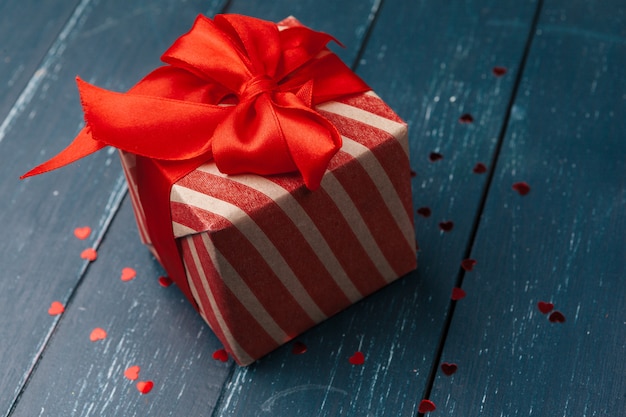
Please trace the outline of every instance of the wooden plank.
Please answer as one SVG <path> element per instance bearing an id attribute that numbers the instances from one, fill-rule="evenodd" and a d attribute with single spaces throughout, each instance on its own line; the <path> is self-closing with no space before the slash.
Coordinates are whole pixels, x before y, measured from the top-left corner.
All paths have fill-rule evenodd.
<path id="1" fill-rule="evenodd" d="M 428 218 L 416 218 L 417 235 L 421 250 L 418 271 L 329 320 L 299 338 L 308 348 L 306 354 L 294 355 L 292 342 L 248 368 L 236 370 L 214 415 L 225 416 L 254 415 L 381 416 L 415 416 L 420 399 L 427 386 L 450 298 L 478 208 L 486 177 L 471 172 L 478 161 L 490 163 L 537 2 L 465 2 L 463 7 L 454 7 L 444 2 L 421 2 L 385 1 L 382 5 L 372 33 L 358 67 L 359 74 L 409 122 L 412 160 L 417 174 L 414 184 L 414 207 L 428 206 L 433 214 Z M 348 360 L 355 351 L 365 352 L 365 363 L 361 366 L 352 366 Z M 438 222 L 453 219 L 455 228 L 447 233 L 440 231 Z M 505 66 L 510 71 L 503 77 L 494 77 L 490 70 L 497 65 Z M 474 115 L 474 124 L 460 124 L 458 118 L 467 111 Z M 430 152 L 440 152 L 444 158 L 434 163 L 429 162 Z"/>
<path id="2" fill-rule="evenodd" d="M 41 2 L 34 0 L 7 0 L 0 3 L 0 38 L 2 42 L 0 49 L 0 82 L 0 117 L 5 117 L 27 84 L 54 40 L 68 20 L 79 1 L 66 1 L 60 0 Z"/>
<path id="3" fill-rule="evenodd" d="M 73 79 L 76 74 L 106 87 L 124 91 L 157 64 L 160 54 L 177 36 L 186 31 L 197 13 L 219 6 L 220 2 L 190 2 L 164 1 L 146 6 L 138 6 L 124 2 L 97 2 L 83 0 L 70 17 L 35 73 L 35 82 L 25 98 L 3 117 L 3 138 L 0 144 L 2 159 L 0 189 L 0 221 L 3 226 L 0 242 L 0 263 L 3 267 L 3 290 L 0 294 L 0 356 L 7 365 L 0 370 L 0 415 L 7 415 L 31 374 L 60 319 L 47 314 L 48 307 L 54 299 L 65 303 L 70 299 L 88 264 L 79 255 L 85 247 L 98 246 L 126 189 L 115 156 L 105 151 L 78 164 L 41 177 L 19 182 L 18 176 L 34 165 L 48 158 L 67 145 L 82 123 L 82 115 Z M 93 232 L 88 240 L 80 241 L 72 235 L 73 228 L 85 225 L 92 226 Z M 52 372 L 47 377 L 49 387 L 54 387 L 63 374 Z M 25 25 L 15 30 L 36 31 L 40 28 Z M 72 362 L 72 355 L 67 352 L 65 370 Z M 53 396 L 46 401 L 59 400 Z"/>
<path id="4" fill-rule="evenodd" d="M 615 416 L 624 414 L 626 389 L 626 326 L 626 295 L 623 284 L 626 273 L 625 233 L 626 179 L 626 80 L 622 75 L 626 60 L 626 8 L 621 1 L 594 2 L 553 0 L 544 5 L 516 101 L 472 253 L 478 262 L 476 269 L 467 274 L 462 284 L 468 295 L 457 306 L 441 360 L 458 364 L 458 371 L 451 377 L 437 375 L 431 398 L 445 415 L 567 416 Z M 565 323 L 554 323 L 537 308 L 540 301 L 552 303 L 565 317 Z M 530 184 L 530 192 L 522 197 L 510 188 L 519 180 Z"/>
<path id="5" fill-rule="evenodd" d="M 158 276 L 164 273 L 138 239 L 129 198 L 127 196 L 99 250 L 98 259 L 90 266 L 85 278 L 73 297 L 18 405 L 11 416 L 90 416 L 207 415 L 214 407 L 231 364 L 213 360 L 212 353 L 222 346 L 176 287 L 163 288 L 158 282 Z M 138 381 L 153 381 L 154 389 L 143 397 L 133 382 L 124 376 L 125 370 L 133 366 L 140 366 Z M 90 342 L 90 334 L 97 326 L 108 332 L 105 340 Z M 121 280 L 122 268 L 131 267 L 136 271 L 136 278 L 126 282 Z"/>

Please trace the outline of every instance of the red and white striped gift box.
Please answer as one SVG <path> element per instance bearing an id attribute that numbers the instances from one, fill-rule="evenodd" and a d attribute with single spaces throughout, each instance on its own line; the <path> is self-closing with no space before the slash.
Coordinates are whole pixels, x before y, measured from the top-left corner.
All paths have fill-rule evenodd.
<path id="1" fill-rule="evenodd" d="M 219 172 L 214 163 L 207 163 L 188 174 L 173 186 L 170 197 L 174 232 L 179 242 L 189 285 L 202 316 L 238 363 L 247 365 L 315 325 L 416 268 L 415 244 L 406 124 L 372 91 L 359 96 L 322 104 L 316 109 L 335 124 L 342 135 L 343 146 L 331 162 L 318 190 L 308 191 L 298 174 L 264 177 L 252 175 L 229 176 Z M 139 203 L 133 178 L 133 155 L 124 154 L 122 160 L 128 178 L 141 236 L 145 243 L 150 244 L 145 229 L 143 210 Z"/>

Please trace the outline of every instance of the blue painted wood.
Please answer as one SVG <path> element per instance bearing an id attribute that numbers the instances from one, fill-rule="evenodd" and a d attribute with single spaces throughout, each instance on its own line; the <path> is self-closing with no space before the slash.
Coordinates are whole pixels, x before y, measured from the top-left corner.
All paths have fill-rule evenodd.
<path id="1" fill-rule="evenodd" d="M 472 173 L 473 166 L 480 161 L 490 164 L 534 12 L 536 2 L 466 2 L 462 8 L 439 2 L 384 1 L 356 71 L 409 122 L 411 156 L 417 175 L 414 182 L 414 207 L 428 206 L 434 214 L 428 218 L 416 217 L 417 238 L 421 248 L 418 271 L 361 302 L 303 335 L 299 340 L 309 347 L 304 355 L 293 355 L 291 343 L 246 369 L 236 369 L 214 416 L 282 416 L 305 415 L 330 416 L 415 416 L 420 400 L 428 385 L 430 370 L 436 354 L 450 299 L 480 201 L 486 177 Z M 365 352 L 366 360 L 364 366 L 352 366 L 347 359 L 357 350 Z M 490 71 L 497 64 L 510 69 L 505 77 L 495 78 Z M 446 234 L 439 230 L 438 222 L 453 219 L 455 228 Z M 470 125 L 459 123 L 458 118 L 467 111 L 473 114 L 476 121 Z M 435 163 L 429 162 L 429 153 L 440 152 L 445 158 Z"/>
<path id="2" fill-rule="evenodd" d="M 5 117 L 30 80 L 38 78 L 32 75 L 40 64 L 43 57 L 65 25 L 79 1 L 51 0 L 43 3 L 35 0 L 5 0 L 0 3 L 0 71 L 0 98 L 0 116 Z"/>
<path id="3" fill-rule="evenodd" d="M 88 265 L 79 255 L 88 246 L 98 246 L 126 190 L 116 156 L 105 151 L 74 166 L 40 177 L 19 182 L 18 176 L 65 147 L 81 126 L 83 118 L 73 78 L 78 73 L 86 79 L 114 89 L 124 90 L 157 64 L 160 53 L 179 35 L 188 29 L 196 14 L 220 3 L 203 1 L 189 2 L 166 1 L 138 6 L 124 2 L 98 2 L 83 0 L 67 19 L 63 8 L 42 8 L 52 21 L 65 21 L 59 32 L 53 35 L 38 18 L 15 28 L 25 31 L 24 39 L 35 41 L 31 32 L 43 33 L 51 37 L 49 50 L 43 51 L 43 43 L 31 52 L 40 54 L 31 61 L 39 63 L 23 99 L 2 116 L 3 136 L 0 145 L 0 195 L 0 259 L 3 281 L 0 296 L 0 356 L 6 366 L 0 367 L 0 415 L 7 415 L 30 377 L 60 319 L 46 314 L 50 303 L 56 299 L 64 303 L 71 298 Z M 85 225 L 91 226 L 94 231 L 88 240 L 80 241 L 72 235 L 73 228 Z M 48 387 L 54 387 L 60 376 L 57 372 L 46 375 Z M 74 364 L 73 356 L 68 352 L 65 365 Z M 60 402 L 59 398 L 52 396 L 47 401 Z M 7 95 L 11 106 L 15 96 Z M 30 10 L 36 14 L 40 9 Z"/>
<path id="4" fill-rule="evenodd" d="M 431 397 L 443 415 L 567 416 L 623 416 L 626 409 L 626 346 L 625 237 L 626 177 L 626 80 L 622 74 L 626 63 L 626 9 L 622 1 L 591 2 L 554 0 L 545 2 L 511 118 L 472 254 L 478 261 L 475 271 L 466 274 L 462 285 L 469 295 L 458 303 L 441 360 L 458 363 L 458 370 L 451 378 L 439 373 Z M 565 316 L 565 323 L 553 323 L 537 308 L 538 301 L 550 302 Z M 512 183 L 525 180 L 532 189 L 523 198 L 511 189 Z"/>

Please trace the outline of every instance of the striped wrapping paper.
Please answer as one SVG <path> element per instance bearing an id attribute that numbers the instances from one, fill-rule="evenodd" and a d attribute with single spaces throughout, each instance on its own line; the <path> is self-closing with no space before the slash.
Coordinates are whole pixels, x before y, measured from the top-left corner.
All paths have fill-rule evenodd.
<path id="1" fill-rule="evenodd" d="M 315 325 L 412 270 L 416 267 L 415 245 L 406 124 L 374 92 L 320 105 L 317 110 L 335 124 L 342 135 L 343 145 L 328 167 L 319 190 L 310 192 L 297 174 L 266 177 L 251 175 L 228 176 L 219 172 L 214 163 L 208 163 L 191 172 L 172 187 L 171 204 L 174 234 L 178 238 L 189 284 L 202 316 L 238 363 L 247 365 Z M 122 158 L 143 243 L 150 244 L 133 180 L 133 155 L 123 154 Z"/>

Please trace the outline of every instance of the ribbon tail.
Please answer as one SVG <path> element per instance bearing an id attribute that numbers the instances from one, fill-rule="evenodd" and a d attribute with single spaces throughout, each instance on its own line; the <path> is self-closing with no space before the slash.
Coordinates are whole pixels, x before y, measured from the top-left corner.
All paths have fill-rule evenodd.
<path id="1" fill-rule="evenodd" d="M 118 93 L 99 88 L 78 79 L 78 85 L 86 121 L 91 130 L 94 138 L 124 151 L 150 158 L 162 160 L 188 160 L 203 155 L 208 159 L 211 155 L 211 143 L 210 138 L 217 125 L 233 108 L 143 95 Z"/>
<path id="2" fill-rule="evenodd" d="M 93 139 L 88 128 L 83 128 L 71 144 L 58 154 L 49 160 L 32 169 L 20 177 L 21 180 L 31 176 L 37 175 L 65 166 L 93 153 L 94 153 L 107 146 L 106 144 Z"/>

